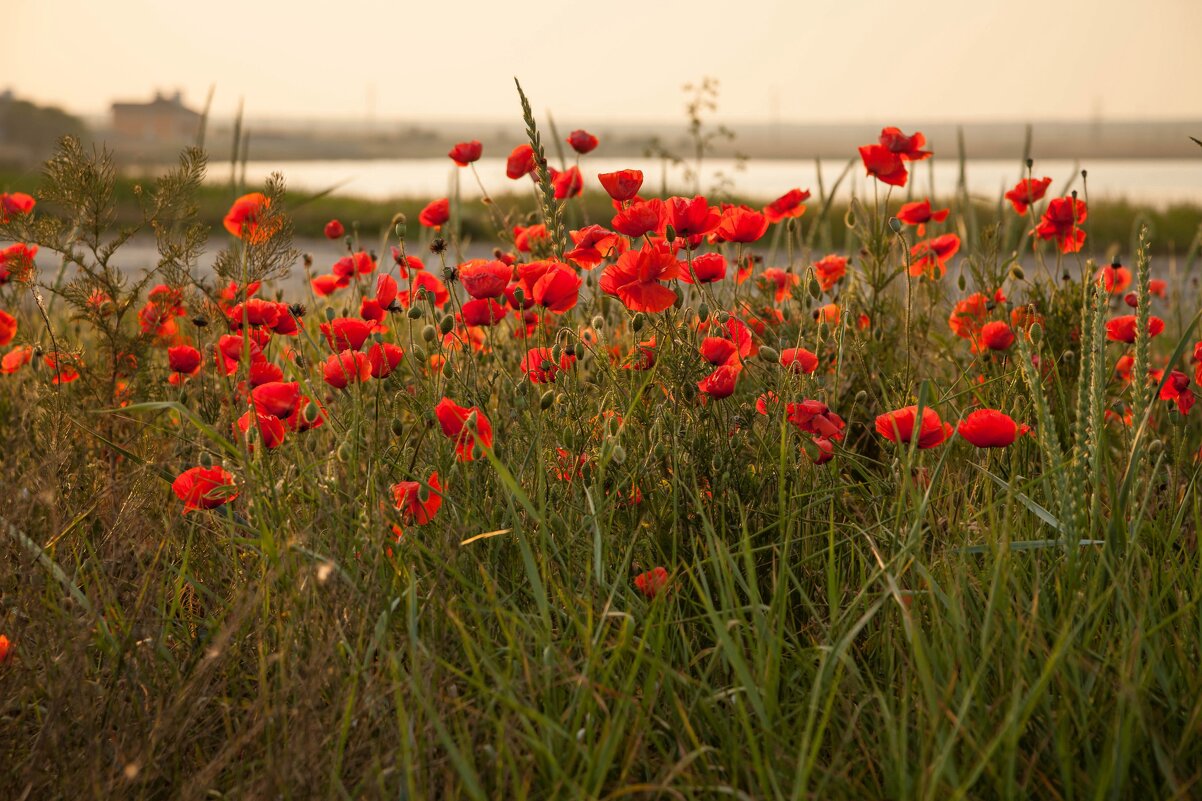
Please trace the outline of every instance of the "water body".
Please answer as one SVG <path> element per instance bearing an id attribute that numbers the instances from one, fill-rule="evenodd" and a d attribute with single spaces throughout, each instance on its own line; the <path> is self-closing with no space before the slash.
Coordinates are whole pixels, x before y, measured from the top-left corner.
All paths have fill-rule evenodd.
<path id="1" fill-rule="evenodd" d="M 481 192 L 470 170 L 455 168 L 448 158 L 416 158 L 408 159 L 252 162 L 247 165 L 247 182 L 259 183 L 273 172 L 282 172 L 290 187 L 314 192 L 337 186 L 336 194 L 379 199 L 402 197 L 438 197 L 452 194 L 456 180 L 463 197 L 477 197 Z M 1202 149 L 1197 159 L 1102 159 L 1089 161 L 1045 160 L 1035 162 L 1034 176 L 1054 178 L 1051 193 L 1065 194 L 1071 187 L 1093 199 L 1123 199 L 1160 208 L 1182 203 L 1202 205 Z M 731 159 L 716 159 L 701 163 L 699 189 L 705 194 L 724 180 L 740 195 L 768 201 L 795 187 L 819 193 L 820 177 L 828 192 L 845 168 L 846 161 L 752 160 L 741 164 Z M 595 175 L 625 168 L 642 169 L 648 193 L 691 193 L 695 186 L 683 167 L 649 159 L 585 159 L 581 165 L 586 191 L 601 191 Z M 932 196 L 938 202 L 958 191 L 961 167 L 956 160 L 934 158 L 912 165 L 909 186 L 892 190 L 895 198 Z M 971 195 L 993 203 L 1025 173 L 1020 161 L 971 159 L 966 162 L 966 184 Z M 485 187 L 492 195 L 529 191 L 529 179 L 513 182 L 505 176 L 505 160 L 485 157 L 474 165 Z M 840 186 L 839 197 L 871 197 L 875 187 L 857 158 Z M 210 176 L 213 181 L 228 181 L 229 165 L 212 164 Z M 1079 176 L 1082 169 L 1087 170 L 1087 182 Z M 552 167 L 559 163 L 552 154 Z"/>

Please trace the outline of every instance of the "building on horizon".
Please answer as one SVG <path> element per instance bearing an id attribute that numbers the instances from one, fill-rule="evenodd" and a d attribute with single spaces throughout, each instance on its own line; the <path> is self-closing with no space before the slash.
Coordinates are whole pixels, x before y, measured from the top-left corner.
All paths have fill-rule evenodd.
<path id="1" fill-rule="evenodd" d="M 201 123 L 202 115 L 184 105 L 181 92 L 177 90 L 169 95 L 158 90 L 151 102 L 113 102 L 112 107 L 112 129 L 122 137 L 133 140 L 163 143 L 184 142 L 195 138 Z"/>

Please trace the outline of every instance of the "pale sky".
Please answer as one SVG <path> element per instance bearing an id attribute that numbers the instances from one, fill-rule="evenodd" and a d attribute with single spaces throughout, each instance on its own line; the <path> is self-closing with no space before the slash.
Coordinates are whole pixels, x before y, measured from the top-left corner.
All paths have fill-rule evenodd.
<path id="1" fill-rule="evenodd" d="M 579 120 L 679 121 L 683 111 L 681 84 L 708 75 L 721 80 L 720 117 L 732 121 L 854 122 L 890 120 L 1079 119 L 1202 118 L 1202 0 L 590 0 L 420 0 L 200 0 L 3 0 L 5 36 L 0 51 L 0 84 L 25 97 L 88 114 L 104 113 L 113 98 L 143 100 L 157 88 L 183 90 L 187 102 L 198 108 L 214 84 L 214 116 L 231 116 L 243 97 L 248 117 L 364 118 L 373 94 L 376 119 L 518 118 L 520 112 L 511 78 L 517 74 L 538 110 L 550 108 L 565 126 Z"/>

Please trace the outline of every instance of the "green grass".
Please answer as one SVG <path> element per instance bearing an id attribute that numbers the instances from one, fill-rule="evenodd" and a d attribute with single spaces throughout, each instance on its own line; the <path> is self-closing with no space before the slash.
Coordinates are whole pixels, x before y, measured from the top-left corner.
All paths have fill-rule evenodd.
<path id="1" fill-rule="evenodd" d="M 14 798 L 630 798 L 703 799 L 1192 798 L 1200 794 L 1202 701 L 1197 420 L 1156 399 L 1132 427 L 1099 423 L 1101 408 L 1144 405 L 1111 373 L 1123 348 L 1091 333 L 1127 307 L 1058 277 L 1065 266 L 1089 275 L 1088 254 L 1105 255 L 1104 212 L 1092 207 L 1085 255 L 1060 256 L 1040 245 L 1046 271 L 1007 272 L 1026 222 L 960 205 L 947 227 L 964 231 L 965 245 L 944 281 L 905 280 L 905 253 L 878 208 L 827 208 L 816 198 L 808 215 L 765 241 L 803 279 L 756 345 L 809 347 L 824 358 L 815 375 L 791 375 L 752 351 L 733 397 L 702 403 L 694 386 L 711 369 L 698 358 L 697 310 L 773 306 L 772 293 L 754 282 L 685 288 L 681 308 L 635 317 L 615 299 L 589 296 L 533 340 L 512 338 L 507 320 L 479 354 L 426 334 L 445 314 L 425 303 L 389 317 L 386 338 L 407 350 L 394 375 L 337 392 L 321 384 L 327 349 L 316 329 L 330 304 L 310 298 L 303 336 L 269 345 L 268 355 L 329 409 L 329 422 L 268 452 L 229 435 L 245 404 L 211 361 L 184 387 L 169 386 L 162 344 L 140 335 L 133 317 L 146 292 L 134 286 L 124 320 L 77 314 L 74 290 L 55 291 L 52 251 L 72 227 L 18 222 L 2 232 L 42 243 L 40 279 L 50 330 L 25 285 L 0 287 L 0 306 L 19 317 L 18 343 L 81 352 L 81 380 L 54 388 L 43 364 L 0 377 L 0 629 L 15 645 L 0 671 L 0 783 Z M 1038 428 L 1005 450 L 979 452 L 957 437 L 931 450 L 893 446 L 874 431 L 874 416 L 912 402 L 935 407 L 946 421 L 983 404 Z M 1009 299 L 992 314 L 1033 302 L 1044 321 L 1009 357 L 975 355 L 946 326 L 954 301 L 1001 286 Z M 786 400 L 821 399 L 848 424 L 831 463 L 812 465 L 801 435 L 778 413 L 758 415 L 753 404 L 767 390 Z M 1175 285 L 1167 302 L 1149 299 L 1146 278 L 1165 275 L 1160 258 L 1132 286 L 1169 329 L 1148 348 L 1190 373 L 1197 291 Z M 221 189 L 195 189 L 182 173 L 163 184 L 157 216 L 167 248 L 189 241 L 189 221 L 211 224 L 229 204 Z M 38 212 L 60 212 L 88 238 L 106 183 L 103 168 L 77 154 Z M 483 408 L 496 430 L 495 449 L 474 462 L 457 462 L 431 411 L 442 396 Z M 184 515 L 168 484 L 182 470 L 206 461 L 224 464 L 238 479 L 240 497 L 221 508 Z M 425 479 L 436 469 L 446 490 L 435 520 L 393 536 L 392 483 Z M 206 352 L 221 333 L 206 276 L 190 275 L 180 331 Z M 579 345 L 579 363 L 552 387 L 530 385 L 516 367 L 529 346 Z M 248 247 L 219 233 L 210 246 L 230 248 L 226 267 L 243 279 L 292 266 L 279 241 Z M 848 279 L 820 298 L 809 294 L 806 267 L 826 239 L 856 256 Z M 608 357 L 654 335 L 660 347 L 653 371 L 623 370 Z M 668 591 L 648 600 L 633 587 L 632 576 L 659 564 L 672 574 Z M 112 342 L 139 357 L 121 399 L 113 399 Z M 568 483 L 555 477 L 556 447 L 589 456 L 582 476 Z M 78 260 L 100 284 L 110 279 L 104 251 L 77 242 Z M 845 309 L 838 325 L 816 326 L 811 312 L 834 299 Z M 324 221 L 327 199 L 305 207 L 297 231 Z M 429 239 L 410 221 L 407 246 L 416 252 Z M 1113 234 L 1126 243 L 1134 209 Z M 114 182 L 118 218 L 128 184 Z M 437 275 L 440 257 L 421 252 Z"/>

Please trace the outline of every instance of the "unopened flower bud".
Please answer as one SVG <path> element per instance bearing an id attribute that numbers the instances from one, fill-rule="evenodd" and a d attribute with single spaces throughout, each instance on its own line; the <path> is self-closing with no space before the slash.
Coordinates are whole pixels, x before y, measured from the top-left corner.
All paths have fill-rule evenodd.
<path id="1" fill-rule="evenodd" d="M 776 349 L 766 345 L 759 347 L 758 354 L 762 360 L 775 363 L 780 361 L 780 354 Z"/>

